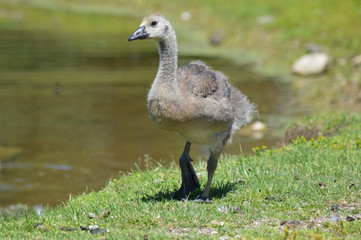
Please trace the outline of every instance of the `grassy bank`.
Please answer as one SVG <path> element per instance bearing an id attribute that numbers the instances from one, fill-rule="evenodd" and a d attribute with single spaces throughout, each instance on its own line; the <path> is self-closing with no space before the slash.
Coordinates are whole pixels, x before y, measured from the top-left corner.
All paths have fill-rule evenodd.
<path id="1" fill-rule="evenodd" d="M 311 118 L 304 122 L 290 128 L 286 135 L 286 139 L 290 144 L 278 149 L 269 149 L 265 146 L 260 149 L 254 149 L 254 154 L 249 156 L 224 156 L 219 164 L 211 194 L 214 200 L 213 204 L 198 204 L 190 201 L 186 202 L 175 201 L 171 199 L 173 193 L 180 185 L 180 171 L 175 165 L 164 167 L 149 159 L 149 170 L 137 171 L 113 180 L 101 191 L 84 193 L 53 209 L 46 209 L 40 216 L 31 210 L 17 217 L 2 216 L 0 239 L 28 238 L 45 239 L 65 238 L 70 239 L 91 237 L 91 231 L 80 230 L 80 226 L 86 227 L 97 225 L 101 229 L 95 237 L 111 239 L 143 238 L 152 239 L 167 238 L 171 239 L 187 237 L 198 238 L 228 239 L 232 238 L 305 239 L 343 238 L 358 239 L 361 233 L 361 219 L 357 220 L 361 212 L 361 125 L 361 115 L 338 115 L 331 118 Z M 206 170 L 205 163 L 196 161 L 195 168 L 200 173 L 201 183 L 204 187 L 206 179 Z M 200 190 L 191 195 L 190 199 L 196 198 Z"/>

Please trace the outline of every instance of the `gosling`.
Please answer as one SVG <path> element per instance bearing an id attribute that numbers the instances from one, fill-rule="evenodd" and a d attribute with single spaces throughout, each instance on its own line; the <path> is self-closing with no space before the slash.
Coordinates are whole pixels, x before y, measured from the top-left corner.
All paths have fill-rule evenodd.
<path id="1" fill-rule="evenodd" d="M 207 164 L 208 179 L 204 191 L 196 201 L 201 202 L 212 202 L 209 198 L 211 182 L 217 167 L 218 159 L 224 147 L 238 129 L 251 121 L 257 112 L 255 105 L 250 102 L 247 97 L 229 83 L 226 76 L 221 72 L 213 70 L 200 61 L 193 61 L 189 64 L 178 68 L 178 59 L 176 34 L 169 21 L 162 14 L 151 14 L 143 19 L 138 29 L 129 37 L 128 41 L 143 39 L 156 39 L 160 57 L 158 71 L 148 95 L 147 104 L 151 120 L 161 128 L 178 134 L 186 140 L 185 147 L 179 161 L 182 179 L 182 184 L 176 195 L 181 199 L 186 199 L 193 190 L 200 187 L 199 181 L 192 165 L 192 160 L 189 154 L 192 143 L 209 146 L 210 155 Z"/>

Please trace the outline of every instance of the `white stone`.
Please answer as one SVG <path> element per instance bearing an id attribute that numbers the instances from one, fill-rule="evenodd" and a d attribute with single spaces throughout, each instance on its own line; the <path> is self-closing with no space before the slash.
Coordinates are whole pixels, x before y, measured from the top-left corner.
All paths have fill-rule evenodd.
<path id="1" fill-rule="evenodd" d="M 296 61 L 293 65 L 292 68 L 292 72 L 301 75 L 305 76 L 317 74 L 321 73 L 325 71 L 330 61 L 330 57 L 327 54 L 323 53 L 312 53 L 303 56 L 297 60 Z"/>
<path id="2" fill-rule="evenodd" d="M 99 226 L 97 225 L 91 225 L 87 228 L 90 230 L 94 230 L 99 229 Z"/>
<path id="3" fill-rule="evenodd" d="M 251 129 L 254 131 L 262 131 L 267 129 L 266 123 L 265 125 L 264 123 L 260 121 L 258 121 L 254 122 L 251 126 Z"/>
<path id="4" fill-rule="evenodd" d="M 361 54 L 359 55 L 358 55 L 352 59 L 352 62 L 355 67 L 361 67 Z"/>
<path id="5" fill-rule="evenodd" d="M 190 12 L 186 11 L 185 11 L 181 13 L 181 18 L 183 21 L 187 21 L 190 20 L 191 16 Z"/>
<path id="6" fill-rule="evenodd" d="M 157 179 L 153 181 L 155 185 L 156 184 L 159 184 L 165 181 L 162 179 Z"/>
<path id="7" fill-rule="evenodd" d="M 272 15 L 266 14 L 268 15 L 263 15 L 258 17 L 256 20 L 258 24 L 263 25 L 268 24 L 274 22 L 274 17 Z"/>

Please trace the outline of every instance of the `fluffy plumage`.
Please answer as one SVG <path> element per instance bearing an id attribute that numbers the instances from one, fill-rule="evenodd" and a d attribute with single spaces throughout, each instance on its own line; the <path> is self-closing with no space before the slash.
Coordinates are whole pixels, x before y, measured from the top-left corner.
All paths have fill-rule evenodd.
<path id="1" fill-rule="evenodd" d="M 175 31 L 169 22 L 162 14 L 153 14 L 144 18 L 137 31 L 130 37 L 129 41 L 140 39 L 156 39 L 160 57 L 158 73 L 148 94 L 148 108 L 151 120 L 160 127 L 169 131 L 175 132 L 186 139 L 186 145 L 183 153 L 179 161 L 182 172 L 182 186 L 178 192 L 181 198 L 185 197 L 194 189 L 200 186 L 189 157 L 190 143 L 208 145 L 210 149 L 210 157 L 208 161 L 208 180 L 204 191 L 198 201 L 208 201 L 211 181 L 216 168 L 219 156 L 225 144 L 238 129 L 250 122 L 257 111 L 255 105 L 249 102 L 248 98 L 228 82 L 226 76 L 221 72 L 213 70 L 201 61 L 194 61 L 185 66 L 178 68 L 177 44 Z"/>

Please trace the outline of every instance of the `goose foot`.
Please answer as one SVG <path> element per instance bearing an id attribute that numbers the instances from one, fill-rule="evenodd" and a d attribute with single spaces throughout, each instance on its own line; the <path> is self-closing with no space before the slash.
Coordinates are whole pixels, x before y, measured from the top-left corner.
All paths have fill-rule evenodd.
<path id="1" fill-rule="evenodd" d="M 176 199 L 180 199 L 181 200 L 186 199 L 191 192 L 196 189 L 200 187 L 199 181 L 191 162 L 194 161 L 189 157 L 190 144 L 191 143 L 187 142 L 183 153 L 179 160 L 180 167 L 181 169 L 182 181 L 182 185 L 178 191 L 176 193 Z"/>
<path id="2" fill-rule="evenodd" d="M 191 159 L 188 155 L 186 167 L 182 168 L 181 166 L 182 172 L 182 185 L 178 191 L 176 192 L 176 196 L 178 196 L 178 199 L 183 200 L 187 198 L 192 191 L 200 187 L 199 181 L 195 171 L 191 163 Z"/>

